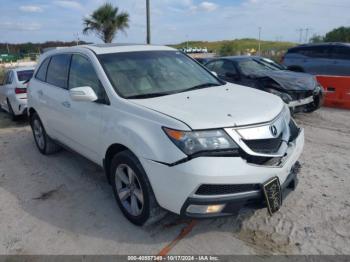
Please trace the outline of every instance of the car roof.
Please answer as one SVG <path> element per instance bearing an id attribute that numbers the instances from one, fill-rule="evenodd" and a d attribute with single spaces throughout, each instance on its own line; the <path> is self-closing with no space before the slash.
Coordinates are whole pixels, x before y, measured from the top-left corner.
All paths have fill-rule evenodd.
<path id="1" fill-rule="evenodd" d="M 324 42 L 320 43 L 316 43 L 304 44 L 293 47 L 289 49 L 289 50 L 301 48 L 305 47 L 309 47 L 326 46 L 345 46 L 350 47 L 350 43 L 336 42 Z"/>
<path id="2" fill-rule="evenodd" d="M 135 44 L 121 43 L 123 44 L 110 43 L 112 44 L 96 44 L 82 45 L 74 47 L 74 49 L 79 48 L 84 48 L 89 49 L 95 53 L 98 54 L 116 53 L 121 52 L 127 52 L 148 51 L 177 51 L 176 49 L 165 46 L 157 45 Z"/>
<path id="3" fill-rule="evenodd" d="M 36 68 L 33 66 L 23 66 L 19 67 L 12 68 L 10 69 L 16 72 L 23 71 L 31 70 L 33 70 Z"/>
<path id="4" fill-rule="evenodd" d="M 226 59 L 234 61 L 242 60 L 255 59 L 260 59 L 263 57 L 255 56 L 242 55 L 240 56 L 234 56 L 218 57 L 213 59 L 215 60 L 222 59 Z"/>
<path id="5" fill-rule="evenodd" d="M 117 44 L 113 43 L 111 44 L 96 44 L 80 45 L 68 47 L 59 47 L 53 48 L 44 53 L 43 58 L 45 58 L 48 56 L 56 54 L 71 52 L 83 51 L 90 50 L 98 55 L 102 54 L 106 54 L 122 52 L 126 52 L 149 51 L 177 51 L 179 50 L 166 46 L 157 45 L 135 44 L 127 44 L 125 43 L 121 44 Z"/>

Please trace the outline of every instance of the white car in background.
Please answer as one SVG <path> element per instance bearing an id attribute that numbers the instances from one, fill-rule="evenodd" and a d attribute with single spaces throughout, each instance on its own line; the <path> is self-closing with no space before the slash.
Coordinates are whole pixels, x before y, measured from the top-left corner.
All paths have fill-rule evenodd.
<path id="1" fill-rule="evenodd" d="M 49 51 L 42 56 L 28 89 L 28 111 L 35 142 L 40 152 L 44 154 L 55 153 L 62 145 L 70 148 L 103 167 L 108 180 L 112 185 L 116 200 L 124 215 L 134 224 L 141 225 L 157 218 L 163 209 L 188 217 L 203 218 L 235 214 L 240 208 L 253 204 L 267 207 L 271 214 L 279 209 L 283 199 L 297 184 L 298 159 L 303 149 L 304 139 L 303 129 L 297 127 L 287 107 L 279 97 L 262 91 L 224 82 L 186 55 L 170 47 L 145 45 L 119 45 L 111 44 L 78 46 Z"/>
<path id="2" fill-rule="evenodd" d="M 27 111 L 27 88 L 28 82 L 32 76 L 34 72 L 34 67 L 20 67 L 18 68 L 10 69 L 5 72 L 5 76 L 2 85 L 0 85 L 0 107 L 5 111 L 9 112 L 13 120 L 15 120 L 17 116 L 26 115 Z"/>

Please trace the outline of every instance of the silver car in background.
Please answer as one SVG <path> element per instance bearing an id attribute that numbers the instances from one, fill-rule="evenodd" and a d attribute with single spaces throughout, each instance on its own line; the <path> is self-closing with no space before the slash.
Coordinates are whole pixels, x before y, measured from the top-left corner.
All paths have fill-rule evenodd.
<path id="1" fill-rule="evenodd" d="M 3 81 L 0 85 L 0 108 L 10 113 L 12 119 L 15 120 L 18 116 L 22 115 L 26 115 L 27 111 L 27 83 L 31 78 L 34 71 L 34 67 L 20 67 L 7 70 Z"/>

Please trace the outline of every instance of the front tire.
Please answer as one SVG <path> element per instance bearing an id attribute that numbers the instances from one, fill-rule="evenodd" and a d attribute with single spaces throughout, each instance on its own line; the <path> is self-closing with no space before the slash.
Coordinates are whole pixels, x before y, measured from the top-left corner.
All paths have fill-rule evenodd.
<path id="1" fill-rule="evenodd" d="M 111 181 L 115 197 L 119 207 L 127 219 L 134 224 L 139 226 L 153 223 L 163 217 L 165 213 L 159 206 L 156 200 L 149 181 L 145 172 L 138 159 L 129 151 L 123 151 L 114 156 L 111 162 Z"/>
<path id="2" fill-rule="evenodd" d="M 35 142 L 37 146 L 37 147 L 42 154 L 47 155 L 52 154 L 57 152 L 62 148 L 54 142 L 47 134 L 43 125 L 38 115 L 39 114 L 34 113 L 30 120 L 30 124 L 32 129 Z"/>

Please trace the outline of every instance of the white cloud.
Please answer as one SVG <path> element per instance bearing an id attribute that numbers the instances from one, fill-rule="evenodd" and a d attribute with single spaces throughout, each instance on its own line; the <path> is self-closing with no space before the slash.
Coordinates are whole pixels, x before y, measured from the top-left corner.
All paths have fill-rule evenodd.
<path id="1" fill-rule="evenodd" d="M 198 7 L 199 10 L 209 12 L 215 11 L 218 7 L 218 5 L 214 3 L 210 2 L 203 2 L 199 4 Z"/>
<path id="2" fill-rule="evenodd" d="M 30 5 L 23 5 L 25 6 L 20 6 L 19 9 L 24 12 L 33 13 L 42 12 L 43 10 L 40 6 Z"/>
<path id="3" fill-rule="evenodd" d="M 58 6 L 65 8 L 72 9 L 82 9 L 83 7 L 79 2 L 71 0 L 60 0 L 53 2 Z"/>
<path id="4" fill-rule="evenodd" d="M 33 22 L 29 23 L 19 22 L 11 22 L 7 21 L 5 22 L 0 22 L 0 31 L 2 28 L 2 30 L 21 31 L 36 31 L 41 29 L 41 24 Z"/>
<path id="5" fill-rule="evenodd" d="M 181 5 L 179 6 L 182 6 L 184 11 L 188 11 L 188 10 L 192 12 L 211 12 L 215 11 L 218 7 L 218 5 L 212 2 L 204 1 L 200 3 L 197 5 L 196 5 L 191 1 L 190 0 L 178 3 L 176 3 Z"/>
<path id="6" fill-rule="evenodd" d="M 156 44 L 163 44 L 176 43 L 188 40 L 218 40 L 251 37 L 258 38 L 258 28 L 262 27 L 262 39 L 267 40 L 281 39 L 287 41 L 299 41 L 299 35 L 298 28 L 313 28 L 307 36 L 311 36 L 315 33 L 322 34 L 338 26 L 348 26 L 350 22 L 349 14 L 350 6 L 349 0 L 308 0 L 283 1 L 279 0 L 244 0 L 238 1 L 220 0 L 151 0 L 151 20 L 152 42 Z M 51 13 L 34 17 L 38 20 L 29 20 L 27 24 L 17 22 L 18 16 L 11 12 L 19 10 L 19 4 L 15 5 L 15 1 L 7 1 L 13 4 L 11 9 L 8 5 L 0 7 L 4 14 L 0 21 L 12 21 L 13 23 L 0 23 L 0 30 L 11 32 L 15 30 L 37 30 L 41 26 L 32 22 L 40 22 L 45 27 L 55 28 L 55 30 L 41 30 L 39 34 L 35 34 L 30 31 L 19 34 L 15 32 L 7 36 L 6 41 L 35 41 L 55 39 L 70 40 L 75 32 L 82 31 L 82 18 L 107 1 L 117 5 L 120 11 L 127 11 L 130 15 L 130 28 L 126 30 L 127 34 L 118 34 L 115 40 L 117 42 L 145 42 L 145 0 L 45 0 L 22 0 L 22 6 L 38 5 L 45 11 L 50 9 Z M 94 35 L 85 36 L 81 40 L 100 42 Z M 63 14 L 61 8 L 65 8 L 63 18 Z M 57 19 L 62 19 L 57 23 Z"/>

